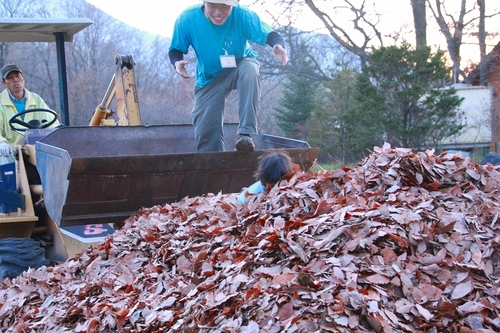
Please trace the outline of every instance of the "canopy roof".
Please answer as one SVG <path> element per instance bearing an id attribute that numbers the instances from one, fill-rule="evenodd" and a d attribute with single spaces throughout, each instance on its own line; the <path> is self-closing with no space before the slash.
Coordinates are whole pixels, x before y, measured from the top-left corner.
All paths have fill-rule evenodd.
<path id="1" fill-rule="evenodd" d="M 58 74 L 61 110 L 61 124 L 69 126 L 68 94 L 67 87 L 65 52 L 64 42 L 73 42 L 73 38 L 75 34 L 94 23 L 90 19 L 84 18 L 61 18 L 55 19 L 33 18 L 0 18 L 0 42 L 56 42 L 56 47 L 58 70 Z"/>
<path id="2" fill-rule="evenodd" d="M 72 42 L 75 34 L 89 26 L 94 22 L 86 18 L 71 18 L 45 19 L 41 18 L 37 19 L 31 18 L 0 18 L 0 42 L 56 42 L 56 33 L 62 33 L 64 42 Z"/>

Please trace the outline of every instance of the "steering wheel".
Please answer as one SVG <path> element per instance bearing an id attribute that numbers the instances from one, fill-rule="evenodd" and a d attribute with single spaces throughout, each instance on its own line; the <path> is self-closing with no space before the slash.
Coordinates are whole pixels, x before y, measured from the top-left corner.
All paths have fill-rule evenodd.
<path id="1" fill-rule="evenodd" d="M 46 128 L 52 125 L 57 119 L 57 113 L 53 110 L 42 108 L 35 108 L 29 109 L 18 113 L 10 118 L 9 125 L 12 130 L 19 131 L 25 131 L 29 129 L 41 129 Z M 43 112 L 52 117 L 49 121 L 45 120 L 39 121 L 41 120 L 34 119 L 28 122 L 23 121 L 21 117 L 29 113 L 33 113 L 36 112 Z M 24 127 L 20 128 L 13 125 L 18 124 Z"/>

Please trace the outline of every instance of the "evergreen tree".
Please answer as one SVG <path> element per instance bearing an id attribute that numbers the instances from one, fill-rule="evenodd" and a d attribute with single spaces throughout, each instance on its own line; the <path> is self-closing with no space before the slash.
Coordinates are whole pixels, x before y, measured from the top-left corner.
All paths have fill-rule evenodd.
<path id="1" fill-rule="evenodd" d="M 337 72 L 333 74 L 334 80 L 324 83 L 325 89 L 321 95 L 308 123 L 309 133 L 308 142 L 312 145 L 320 148 L 320 161 L 344 165 L 359 161 L 370 152 L 366 149 L 382 140 L 377 121 L 373 121 L 377 114 L 373 114 L 374 107 L 369 108 L 358 102 L 356 86 L 358 71 L 350 69 Z M 378 105 L 376 102 L 369 105 Z"/>
<path id="2" fill-rule="evenodd" d="M 296 139 L 304 139 L 307 135 L 307 130 L 306 123 L 310 116 L 311 112 L 315 105 L 315 96 L 318 83 L 308 78 L 297 76 L 292 76 L 283 88 L 283 97 L 278 101 L 279 107 L 275 108 L 275 116 L 277 124 L 288 137 Z"/>
<path id="3" fill-rule="evenodd" d="M 454 88 L 443 87 L 443 82 L 449 79 L 450 69 L 445 64 L 443 51 L 432 54 L 429 47 L 422 47 L 415 50 L 408 43 L 404 43 L 400 46 L 392 46 L 375 49 L 369 57 L 369 61 L 357 83 L 358 99 L 366 112 L 372 111 L 373 121 L 377 121 L 384 134 L 384 140 L 395 146 L 422 149 L 429 145 L 435 145 L 444 138 L 449 137 L 460 132 L 464 125 L 457 123 L 459 107 L 463 99 L 457 96 Z"/>

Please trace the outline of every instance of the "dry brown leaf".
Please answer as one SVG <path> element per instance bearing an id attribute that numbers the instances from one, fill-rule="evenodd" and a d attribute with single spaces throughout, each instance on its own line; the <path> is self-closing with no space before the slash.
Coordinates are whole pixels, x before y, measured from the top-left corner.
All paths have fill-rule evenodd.
<path id="1" fill-rule="evenodd" d="M 500 330 L 500 227 L 498 221 L 500 214 L 500 174 L 496 168 L 474 164 L 458 155 L 447 154 L 435 155 L 433 151 L 414 153 L 405 148 L 391 148 L 389 144 L 377 148 L 357 167 L 313 173 L 297 173 L 282 182 L 268 193 L 253 197 L 244 207 L 236 202 L 237 194 L 211 194 L 143 209 L 123 223 L 124 227 L 104 242 L 58 265 L 28 271 L 14 280 L 0 281 L 0 328 L 6 332 L 36 331 L 209 332 L 239 331 L 244 332 L 391 332 L 484 332 Z"/>

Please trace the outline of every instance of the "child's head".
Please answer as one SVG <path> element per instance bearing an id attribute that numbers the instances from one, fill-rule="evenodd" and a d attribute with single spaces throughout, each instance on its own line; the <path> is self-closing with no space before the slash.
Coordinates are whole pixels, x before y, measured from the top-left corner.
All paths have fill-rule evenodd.
<path id="1" fill-rule="evenodd" d="M 255 179 L 260 181 L 264 186 L 273 185 L 279 181 L 280 181 L 283 176 L 293 171 L 293 167 L 291 159 L 286 153 L 282 152 L 277 152 L 262 156 L 257 169 L 254 175 Z"/>

